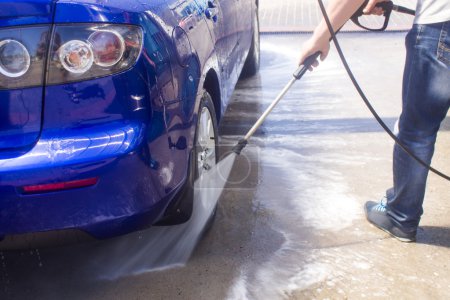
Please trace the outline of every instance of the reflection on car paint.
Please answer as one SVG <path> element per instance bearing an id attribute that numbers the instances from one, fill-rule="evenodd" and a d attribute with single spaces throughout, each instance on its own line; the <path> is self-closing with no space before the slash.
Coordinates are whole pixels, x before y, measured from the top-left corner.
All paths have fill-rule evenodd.
<path id="1" fill-rule="evenodd" d="M 82 0 L 37 0 L 32 3 L 27 1 L 1 2 L 0 40 L 20 26 L 24 43 L 34 55 L 33 63 L 42 63 L 42 69 L 27 75 L 40 82 L 26 87 L 23 80 L 14 81 L 18 85 L 0 90 L 0 196 L 0 236 L 44 231 L 73 229 L 82 230 L 100 239 L 129 232 L 156 223 L 187 181 L 190 157 L 196 130 L 199 101 L 206 86 L 213 95 L 218 119 L 223 114 L 238 78 L 250 46 L 251 28 L 246 28 L 244 37 L 238 37 L 238 14 L 244 2 L 254 5 L 252 0 L 221 1 L 217 22 L 205 18 L 208 1 L 178 0 L 131 1 L 119 0 L 100 1 Z M 96 66 L 101 76 L 91 76 L 92 68 L 78 77 L 61 67 L 60 49 L 62 45 L 85 32 L 99 30 L 105 26 L 112 28 L 138 28 L 142 33 L 142 50 L 130 66 L 116 73 L 104 66 Z M 78 189 L 23 195 L 23 187 L 74 181 L 98 177 L 96 185 Z M 57 68 L 62 75 L 52 76 L 46 71 Z M 0 84 L 11 80 L 0 76 Z M 54 32 L 52 38 L 47 32 Z"/>

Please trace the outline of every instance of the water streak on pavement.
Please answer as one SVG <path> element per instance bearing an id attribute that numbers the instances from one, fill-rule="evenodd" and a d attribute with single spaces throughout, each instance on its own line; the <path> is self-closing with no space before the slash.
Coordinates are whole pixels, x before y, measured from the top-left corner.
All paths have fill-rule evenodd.
<path id="1" fill-rule="evenodd" d="M 229 295 L 229 299 L 275 299 L 291 296 L 294 291 L 303 289 L 325 280 L 330 272 L 330 265 L 319 262 L 312 245 L 305 240 L 304 232 L 298 232 L 296 226 L 319 230 L 339 231 L 351 226 L 356 219 L 361 218 L 360 205 L 351 194 L 349 186 L 335 166 L 348 164 L 363 165 L 356 157 L 335 152 L 334 149 L 347 148 L 347 140 L 329 133 L 342 131 L 344 125 L 335 114 L 342 101 L 341 98 L 332 97 L 326 92 L 327 86 L 322 78 L 333 78 L 344 74 L 334 66 L 324 64 L 320 69 L 321 80 L 311 74 L 304 84 L 300 83 L 288 93 L 279 106 L 269 118 L 264 127 L 265 136 L 251 140 L 263 148 L 260 159 L 262 183 L 257 191 L 254 201 L 261 201 L 266 208 L 283 218 L 275 228 L 284 239 L 284 243 L 267 262 L 250 271 L 242 271 Z M 277 90 L 289 79 L 290 74 L 285 71 L 294 69 L 297 56 L 296 48 L 286 47 L 268 43 L 264 45 L 265 54 L 273 57 L 270 66 L 262 71 L 262 86 L 267 94 L 263 100 L 263 105 L 268 105 L 273 97 L 268 94 L 276 95 Z M 347 125 L 355 126 L 353 121 Z"/>

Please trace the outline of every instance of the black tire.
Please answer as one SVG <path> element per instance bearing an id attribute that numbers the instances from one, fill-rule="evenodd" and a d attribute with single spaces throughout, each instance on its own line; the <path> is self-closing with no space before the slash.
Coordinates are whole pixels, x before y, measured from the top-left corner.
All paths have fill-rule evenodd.
<path id="1" fill-rule="evenodd" d="M 217 118 L 212 98 L 209 93 L 205 90 L 203 90 L 203 95 L 200 104 L 198 114 L 197 126 L 195 140 L 195 148 L 196 158 L 199 153 L 198 152 L 202 150 L 199 144 L 199 133 L 201 118 L 201 113 L 203 109 L 207 109 L 212 123 L 213 131 L 212 135 L 215 137 L 209 139 L 214 141 L 214 152 L 215 150 L 214 164 L 218 163 L 219 155 L 219 144 L 218 125 Z M 197 171 L 199 170 L 198 160 L 196 163 Z M 198 171 L 196 174 L 196 179 L 200 176 Z"/>
<path id="2" fill-rule="evenodd" d="M 218 162 L 219 154 L 219 145 L 218 124 L 213 102 L 209 93 L 204 89 L 201 97 L 197 118 L 196 132 L 194 142 L 194 146 L 190 156 L 189 168 L 188 173 L 188 178 L 183 187 L 166 210 L 164 216 L 156 225 L 161 226 L 176 225 L 184 223 L 188 221 L 192 215 L 194 199 L 194 183 L 200 176 L 201 168 L 205 168 L 213 167 L 206 164 L 201 166 L 200 156 L 205 150 L 201 143 L 202 143 L 200 135 L 202 134 L 201 130 L 202 112 L 206 113 L 210 116 L 213 130 L 214 140 L 214 150 L 215 156 L 212 163 L 216 164 Z M 215 206 L 213 215 L 214 217 L 216 208 Z"/>
<path id="3" fill-rule="evenodd" d="M 259 70 L 260 66 L 260 37 L 258 9 L 257 7 L 253 23 L 253 33 L 251 45 L 250 49 L 243 68 L 240 78 L 243 79 L 248 78 L 257 74 Z"/>
<path id="4" fill-rule="evenodd" d="M 195 143 L 195 149 L 196 157 L 198 156 L 198 152 L 201 151 L 201 147 L 199 144 L 199 123 L 201 122 L 200 113 L 204 108 L 208 110 L 211 117 L 212 125 L 213 129 L 214 143 L 214 147 L 215 155 L 212 164 L 214 164 L 213 168 L 218 163 L 220 155 L 219 148 L 219 142 L 218 123 L 213 101 L 209 93 L 204 89 L 202 99 L 200 104 L 198 116 Z M 205 225 L 204 232 L 208 231 L 212 226 L 214 222 L 217 213 L 217 202 L 215 205 L 209 218 Z M 197 171 L 195 179 L 197 180 L 200 176 L 199 171 L 200 168 L 198 160 L 196 160 L 196 169 Z"/>

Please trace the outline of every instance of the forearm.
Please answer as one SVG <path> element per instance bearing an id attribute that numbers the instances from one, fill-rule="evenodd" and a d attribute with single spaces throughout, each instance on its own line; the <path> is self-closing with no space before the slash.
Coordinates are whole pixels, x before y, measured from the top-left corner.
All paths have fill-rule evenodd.
<path id="1" fill-rule="evenodd" d="M 321 52 L 320 59 L 323 60 L 327 57 L 330 47 L 329 43 L 331 35 L 324 18 L 316 28 L 311 38 L 304 44 L 302 48 L 299 63 L 301 64 L 309 56 L 317 52 Z M 363 4 L 364 0 L 332 0 L 328 3 L 327 12 L 334 30 L 335 31 L 341 28 L 359 7 Z M 369 0 L 369 2 L 386 1 L 384 0 Z M 316 67 L 318 63 L 317 59 L 312 66 Z M 311 66 L 309 70 L 313 70 Z"/>
<path id="2" fill-rule="evenodd" d="M 339 30 L 347 21 L 359 7 L 363 4 L 364 0 L 331 0 L 328 5 L 326 10 L 334 30 L 335 31 Z M 313 35 L 314 38 L 323 40 L 324 39 L 329 40 L 331 36 L 324 18 L 316 28 Z"/>

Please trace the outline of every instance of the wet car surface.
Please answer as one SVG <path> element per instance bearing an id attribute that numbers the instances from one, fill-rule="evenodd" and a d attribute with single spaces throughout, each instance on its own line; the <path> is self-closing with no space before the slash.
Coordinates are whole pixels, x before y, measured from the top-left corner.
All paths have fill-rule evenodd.
<path id="1" fill-rule="evenodd" d="M 106 241 L 49 249 L 36 249 L 24 251 L 3 251 L 0 255 L 0 299 L 162 299 L 302 299 L 421 298 L 445 299 L 450 296 L 448 283 L 450 246 L 448 183 L 431 175 L 422 227 L 416 244 L 402 244 L 369 225 L 364 218 L 362 206 L 366 200 L 378 199 L 390 182 L 392 143 L 372 118 L 357 96 L 335 55 L 331 53 L 329 59 L 316 71 L 298 82 L 276 109 L 235 163 L 229 183 L 220 199 L 216 221 L 195 247 L 196 241 L 211 212 L 207 206 L 187 224 L 176 227 L 159 227 Z M 289 79 L 295 68 L 298 48 L 305 39 L 306 35 L 262 36 L 262 68 L 259 76 L 240 82 L 224 117 L 221 129 L 223 142 L 232 145 L 244 134 Z M 340 37 L 351 66 L 376 108 L 392 128 L 400 109 L 400 80 L 403 62 L 403 33 L 379 35 L 344 34 Z M 446 119 L 438 140 L 434 164 L 445 171 L 449 164 L 448 152 L 450 122 Z M 198 233 L 185 237 L 183 230 L 189 227 L 199 229 L 188 231 Z M 383 55 L 387 49 L 391 56 Z"/>
<path id="2" fill-rule="evenodd" d="M 217 122 L 223 115 L 239 77 L 256 73 L 259 55 L 257 5 L 253 0 L 233 1 L 206 0 L 102 1 L 29 0 L 25 1 L 2 1 L 0 9 L 0 240 L 13 241 L 16 235 L 54 231 L 80 231 L 99 239 L 120 235 L 158 224 L 179 224 L 188 220 L 192 212 L 193 194 L 192 182 L 217 162 Z"/>

